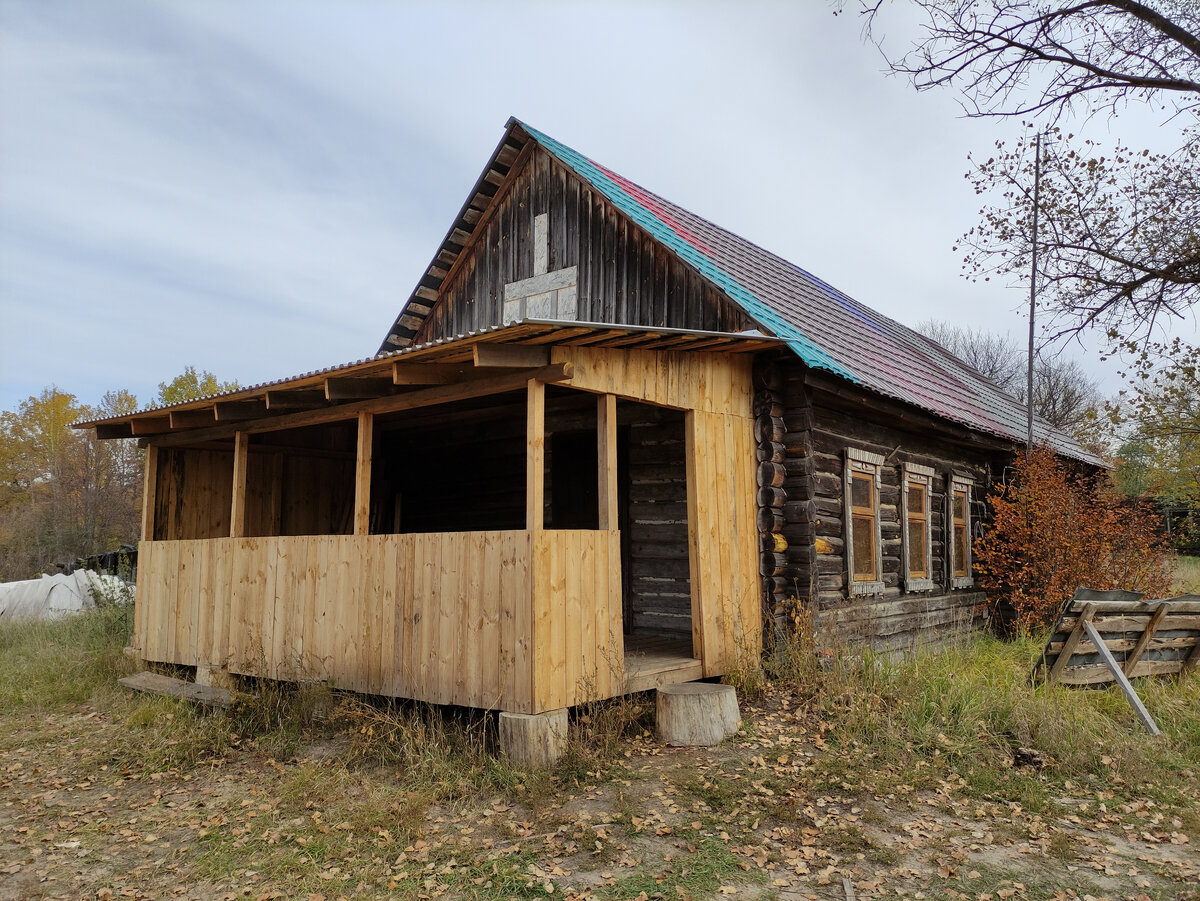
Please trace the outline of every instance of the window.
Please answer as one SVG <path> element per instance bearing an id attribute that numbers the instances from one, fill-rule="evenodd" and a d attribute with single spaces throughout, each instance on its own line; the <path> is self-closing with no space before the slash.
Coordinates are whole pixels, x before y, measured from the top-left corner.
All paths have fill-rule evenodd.
<path id="1" fill-rule="evenodd" d="M 901 501 L 902 509 L 903 569 L 906 591 L 922 591 L 931 590 L 935 587 L 932 571 L 932 527 L 931 504 L 934 469 L 910 462 L 902 467 L 902 484 Z"/>
<path id="2" fill-rule="evenodd" d="M 973 583 L 971 572 L 971 531 L 970 512 L 972 480 L 967 477 L 955 475 L 950 478 L 949 491 L 949 505 L 950 509 L 948 534 L 951 578 L 950 583 L 953 588 L 971 587 Z"/>
<path id="3" fill-rule="evenodd" d="M 878 594 L 884 590 L 879 517 L 879 492 L 880 470 L 885 458 L 881 456 L 849 447 L 846 452 L 845 482 L 846 534 L 845 554 L 851 595 Z"/>

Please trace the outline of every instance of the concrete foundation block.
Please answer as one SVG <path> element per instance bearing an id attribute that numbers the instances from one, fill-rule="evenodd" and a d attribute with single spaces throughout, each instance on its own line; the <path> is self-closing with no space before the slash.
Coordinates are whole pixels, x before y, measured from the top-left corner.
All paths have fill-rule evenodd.
<path id="1" fill-rule="evenodd" d="M 677 747 L 696 746 L 714 746 L 737 732 L 740 725 L 740 714 L 735 690 L 732 686 L 707 683 L 684 683 L 661 687 L 657 692 L 657 727 L 660 740 L 669 745 Z"/>
<path id="2" fill-rule="evenodd" d="M 501 750 L 504 756 L 520 766 L 531 769 L 547 769 L 558 761 L 565 752 L 568 732 L 568 711 L 564 708 L 539 714 L 499 713 L 499 737 Z"/>

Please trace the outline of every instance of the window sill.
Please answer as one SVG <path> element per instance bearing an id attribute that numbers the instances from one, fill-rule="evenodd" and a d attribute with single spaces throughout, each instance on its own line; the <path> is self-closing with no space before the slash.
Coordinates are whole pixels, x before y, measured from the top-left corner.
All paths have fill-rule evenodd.
<path id="1" fill-rule="evenodd" d="M 954 589 L 970 588 L 974 587 L 974 580 L 970 577 L 952 577 L 951 586 Z"/>
<path id="2" fill-rule="evenodd" d="M 880 581 L 858 581 L 850 583 L 850 596 L 859 596 L 883 594 L 885 587 L 884 582 Z"/>
<path id="3" fill-rule="evenodd" d="M 924 578 L 911 578 L 906 581 L 905 588 L 906 592 L 917 592 L 930 591 L 934 590 L 936 586 L 932 579 Z"/>

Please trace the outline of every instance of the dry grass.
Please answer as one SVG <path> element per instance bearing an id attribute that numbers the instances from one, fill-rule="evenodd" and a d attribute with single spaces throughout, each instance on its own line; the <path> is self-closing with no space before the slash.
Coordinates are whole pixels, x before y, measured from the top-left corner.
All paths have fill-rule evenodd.
<path id="1" fill-rule="evenodd" d="M 1174 581 L 1173 590 L 1178 594 L 1200 594 L 1200 557 L 1181 556 L 1174 561 Z"/>
<path id="2" fill-rule="evenodd" d="M 817 656 L 809 634 L 775 648 L 764 666 L 739 669 L 746 729 L 737 739 L 709 752 L 676 752 L 656 745 L 649 695 L 596 703 L 573 710 L 569 754 L 552 773 L 528 773 L 495 755 L 495 716 L 264 682 L 246 685 L 229 713 L 213 715 L 182 701 L 126 695 L 113 684 L 131 665 L 121 653 L 129 625 L 119 612 L 99 611 L 62 623 L 0 628 L 0 754 L 27 767 L 0 774 L 0 855 L 19 861 L 29 846 L 40 850 L 29 872 L 50 871 L 89 890 L 58 894 L 95 897 L 97 885 L 133 887 L 149 896 L 170 894 L 174 880 L 196 886 L 194 897 L 218 897 L 250 885 L 252 896 L 323 894 L 371 897 L 545 897 L 547 880 L 590 887 L 590 898 L 653 896 L 679 884 L 694 897 L 717 897 L 721 885 L 758 891 L 756 880 L 797 875 L 781 865 L 786 844 L 806 830 L 823 866 L 912 869 L 934 879 L 945 837 L 932 839 L 925 857 L 903 848 L 913 837 L 898 824 L 948 808 L 950 819 L 1045 838 L 1046 884 L 1060 877 L 1056 866 L 1080 850 L 1079 835 L 1176 833 L 1200 843 L 1200 678 L 1139 681 L 1138 688 L 1165 735 L 1149 741 L 1118 691 L 1035 687 L 1028 680 L 1040 643 L 979 638 L 940 654 L 920 653 L 903 662 Z M 1035 749 L 1045 765 L 1023 767 L 1013 759 L 1017 748 Z M 89 782 L 62 807 L 41 800 Z M 959 887 L 991 891 L 987 864 L 979 863 L 980 880 Z M 90 857 L 59 851 L 60 841 L 79 841 Z M 63 810 L 86 813 L 59 839 L 65 821 Z M 826 800 L 856 818 L 830 820 Z M 1034 884 L 1032 875 L 993 877 Z"/>

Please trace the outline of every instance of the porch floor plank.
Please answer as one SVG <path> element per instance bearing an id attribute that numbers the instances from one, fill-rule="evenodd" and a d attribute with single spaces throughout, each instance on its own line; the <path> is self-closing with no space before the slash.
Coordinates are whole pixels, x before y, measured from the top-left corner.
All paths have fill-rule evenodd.
<path id="1" fill-rule="evenodd" d="M 649 690 L 666 685 L 693 681 L 703 677 L 702 661 L 692 656 L 692 643 L 690 638 L 672 638 L 664 636 L 626 636 L 624 666 L 625 676 L 624 689 L 625 693 Z"/>

